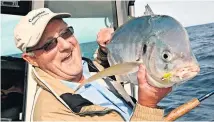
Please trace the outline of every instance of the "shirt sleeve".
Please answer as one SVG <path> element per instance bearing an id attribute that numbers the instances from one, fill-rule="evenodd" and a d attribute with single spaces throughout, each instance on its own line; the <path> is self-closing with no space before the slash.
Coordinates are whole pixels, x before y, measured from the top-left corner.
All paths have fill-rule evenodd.
<path id="1" fill-rule="evenodd" d="M 94 57 L 95 59 L 94 58 L 95 62 L 96 62 L 101 65 L 105 68 L 109 67 L 109 63 L 107 57 L 107 52 L 104 51 L 99 48 L 98 48 L 96 52 L 95 51 L 96 56 Z"/>
<path id="2" fill-rule="evenodd" d="M 164 117 L 164 110 L 155 108 L 151 108 L 144 106 L 143 106 L 138 103 L 136 103 L 136 105 L 134 109 L 133 108 L 133 113 L 131 117 L 131 121 L 140 121 L 144 120 L 149 121 L 163 121 Z"/>

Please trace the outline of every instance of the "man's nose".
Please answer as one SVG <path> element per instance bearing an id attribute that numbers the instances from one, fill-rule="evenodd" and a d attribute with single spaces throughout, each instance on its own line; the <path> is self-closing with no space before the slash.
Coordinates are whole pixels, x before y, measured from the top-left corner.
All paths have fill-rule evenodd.
<path id="1" fill-rule="evenodd" d="M 56 38 L 58 39 L 58 48 L 60 52 L 64 51 L 65 50 L 71 49 L 72 48 L 72 44 L 67 40 L 66 40 L 61 37 Z"/>

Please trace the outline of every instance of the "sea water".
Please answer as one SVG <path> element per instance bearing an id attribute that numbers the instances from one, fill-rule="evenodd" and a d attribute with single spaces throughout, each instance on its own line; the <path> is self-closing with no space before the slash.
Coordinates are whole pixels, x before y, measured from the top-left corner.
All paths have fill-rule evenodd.
<path id="1" fill-rule="evenodd" d="M 159 103 L 159 106 L 163 107 L 165 110 L 165 114 L 166 114 L 175 108 L 184 103 L 190 100 L 195 97 L 199 98 L 200 97 L 213 90 L 214 90 L 214 23 L 200 25 L 188 27 L 186 28 L 190 38 L 191 44 L 191 46 L 196 57 L 200 65 L 201 70 L 199 74 L 195 78 L 188 81 L 178 86 L 174 87 L 172 92 Z M 214 121 L 214 95 L 205 100 L 196 108 L 177 120 L 180 121 Z M 85 43 L 81 44 L 81 49 L 83 53 L 83 56 L 93 59 L 93 55 L 98 46 L 96 42 L 94 41 L 95 42 Z"/>

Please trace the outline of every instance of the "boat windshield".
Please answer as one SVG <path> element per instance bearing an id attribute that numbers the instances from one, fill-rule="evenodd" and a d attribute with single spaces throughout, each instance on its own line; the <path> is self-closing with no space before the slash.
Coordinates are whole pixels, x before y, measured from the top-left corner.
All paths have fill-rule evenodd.
<path id="1" fill-rule="evenodd" d="M 83 56 L 86 56 L 88 51 L 84 47 L 85 43 L 89 43 L 93 46 L 90 46 L 91 51 L 95 51 L 97 47 L 96 40 L 97 34 L 101 28 L 110 27 L 114 26 L 113 25 L 113 19 L 116 14 L 115 13 L 116 11 L 113 12 L 113 7 L 115 2 L 107 1 L 52 1 L 45 1 L 41 2 L 37 1 L 39 2 L 33 2 L 32 5 L 38 5 L 42 3 L 44 7 L 49 8 L 54 12 L 64 12 L 71 13 L 72 17 L 70 18 L 65 18 L 64 20 L 69 26 L 73 26 L 75 34 L 75 36 L 80 44 L 81 48 L 83 52 Z M 6 7 L 2 10 L 4 10 L 3 14 L 1 14 L 1 49 L 1 56 L 21 57 L 21 52 L 20 50 L 16 48 L 13 34 L 15 26 L 17 25 L 21 17 L 21 15 L 26 15 L 26 12 L 29 11 L 26 2 L 22 2 L 21 1 L 17 2 L 3 2 L 2 7 Z M 39 8 L 39 6 L 34 6 L 35 8 Z M 17 6 L 14 5 L 19 5 Z"/>
<path id="2" fill-rule="evenodd" d="M 21 16 L 16 15 L 2 14 L 1 15 L 1 56 L 7 56 L 15 54 L 20 54 L 21 52 L 20 50 L 16 48 L 13 34 L 14 30 L 14 29 L 16 25 L 19 21 L 21 17 Z"/>
<path id="3" fill-rule="evenodd" d="M 107 18 L 102 17 L 104 18 L 99 17 L 101 18 L 67 18 L 63 20 L 69 25 L 73 26 L 75 31 L 75 35 L 81 45 L 85 44 L 83 43 L 95 42 L 97 34 L 101 28 L 103 28 L 109 25 L 110 25 L 110 23 Z M 1 14 L 1 30 L 2 28 L 1 35 L 1 56 L 11 56 L 20 57 L 21 52 L 20 50 L 16 48 L 13 33 L 13 31 L 16 25 L 19 21 L 21 17 L 21 16 L 5 14 Z"/>

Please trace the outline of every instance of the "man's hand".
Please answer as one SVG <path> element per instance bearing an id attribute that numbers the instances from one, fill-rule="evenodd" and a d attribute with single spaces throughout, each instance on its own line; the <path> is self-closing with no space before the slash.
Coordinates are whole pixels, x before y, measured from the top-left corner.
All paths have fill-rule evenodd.
<path id="1" fill-rule="evenodd" d="M 158 103 L 159 103 L 161 99 L 165 97 L 172 89 L 171 87 L 169 88 L 160 88 L 154 87 L 148 84 L 146 78 L 146 70 L 144 66 L 142 65 L 139 66 L 138 77 L 137 75 L 138 81 L 138 103 L 142 105 L 142 106 L 153 107 L 151 108 L 156 108 Z"/>
<path id="2" fill-rule="evenodd" d="M 103 51 L 107 52 L 106 51 L 106 47 L 108 43 L 109 44 L 111 40 L 113 32 L 114 32 L 114 29 L 112 28 L 104 28 L 100 30 L 97 35 L 97 42 L 100 47 L 102 50 Z"/>

